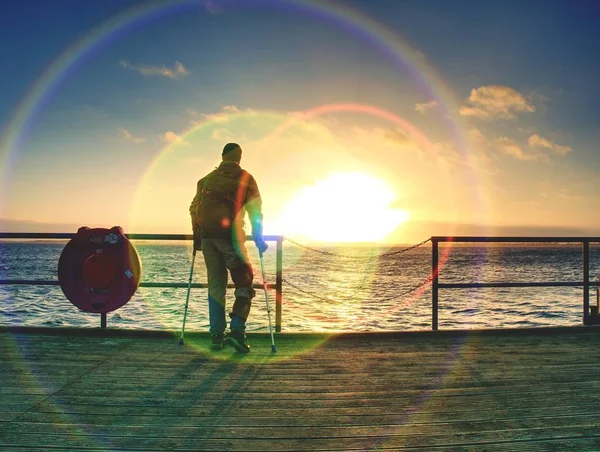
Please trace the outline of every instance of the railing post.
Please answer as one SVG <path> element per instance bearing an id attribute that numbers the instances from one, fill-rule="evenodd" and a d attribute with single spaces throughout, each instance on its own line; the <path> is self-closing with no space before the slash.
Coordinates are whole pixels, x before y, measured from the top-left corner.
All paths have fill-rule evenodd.
<path id="1" fill-rule="evenodd" d="M 276 309 L 275 332 L 281 332 L 282 320 L 282 261 L 283 249 L 282 247 L 283 237 L 279 237 L 277 241 L 276 256 Z"/>
<path id="2" fill-rule="evenodd" d="M 432 237 L 432 330 L 438 330 L 438 264 L 438 240 Z"/>
<path id="3" fill-rule="evenodd" d="M 107 327 L 107 313 L 103 312 L 102 314 L 101 312 L 101 318 L 100 316 L 101 323 L 100 327 L 103 329 L 106 329 Z"/>
<path id="4" fill-rule="evenodd" d="M 590 286 L 589 275 L 589 241 L 584 239 L 583 244 L 583 282 L 584 286 L 583 301 L 583 324 L 588 326 L 589 322 L 589 290 Z"/>

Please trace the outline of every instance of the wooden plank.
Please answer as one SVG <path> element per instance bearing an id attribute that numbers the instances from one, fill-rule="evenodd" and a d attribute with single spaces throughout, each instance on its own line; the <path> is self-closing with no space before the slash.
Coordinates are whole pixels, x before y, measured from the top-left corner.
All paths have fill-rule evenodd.
<path id="1" fill-rule="evenodd" d="M 2 424 L 0 424 L 0 436 L 3 429 L 5 429 L 9 426 L 8 423 L 13 420 L 21 414 L 24 413 L 20 410 L 14 411 L 4 410 L 0 412 L 0 422 L 2 422 Z"/>
<path id="2" fill-rule="evenodd" d="M 354 396 L 340 397 L 335 394 L 323 394 L 318 397 L 288 396 L 283 398 L 279 395 L 269 396 L 261 393 L 239 394 L 219 391 L 215 393 L 212 389 L 208 392 L 200 391 L 191 396 L 185 393 L 178 396 L 166 391 L 146 397 L 133 393 L 123 396 L 68 395 L 60 394 L 49 397 L 42 395 L 26 397 L 28 403 L 36 403 L 44 401 L 48 404 L 58 404 L 71 406 L 98 405 L 117 407 L 122 406 L 184 408 L 222 403 L 225 397 L 235 398 L 235 406 L 239 408 L 251 408 L 255 405 L 277 404 L 286 409 L 310 408 L 318 401 L 320 406 L 329 408 L 353 406 L 360 407 L 402 407 L 411 404 L 425 394 L 429 396 L 428 403 L 432 404 L 490 406 L 501 404 L 506 407 L 517 406 L 526 400 L 539 406 L 549 403 L 553 405 L 562 402 L 571 404 L 577 402 L 600 403 L 600 393 L 584 393 L 571 390 L 555 391 L 549 395 L 547 391 L 502 393 L 493 394 L 464 392 L 459 394 L 443 394 L 433 391 L 429 394 L 425 392 L 417 392 L 407 395 L 388 396 L 387 392 L 375 397 Z M 8 406 L 22 403 L 24 396 L 7 396 L 3 404 Z"/>
<path id="3" fill-rule="evenodd" d="M 173 338 L 76 336 L 0 333 L 0 351 L 4 359 L 0 375 L 0 450 L 106 449 L 135 450 L 195 449 L 200 450 L 371 450 L 376 447 L 388 450 L 487 450 L 576 450 L 597 444 L 600 413 L 600 394 L 595 390 L 600 379 L 595 366 L 600 337 L 596 331 L 575 330 L 553 335 L 534 332 L 421 335 L 282 335 L 278 341 L 279 354 L 271 356 L 268 336 L 256 336 L 250 356 L 240 356 L 227 349 L 216 353 L 209 350 L 206 335 L 191 339 L 181 348 Z"/>
<path id="4" fill-rule="evenodd" d="M 280 383 L 274 386 L 271 382 L 257 381 L 245 391 L 230 387 L 222 381 L 212 381 L 208 392 L 196 382 L 189 380 L 172 388 L 168 393 L 175 399 L 202 396 L 204 400 L 221 399 L 224 391 L 239 398 L 254 398 L 264 400 L 314 399 L 319 400 L 323 398 L 334 399 L 389 399 L 418 396 L 428 389 L 433 390 L 429 397 L 452 396 L 459 397 L 467 395 L 488 395 L 499 396 L 515 394 L 521 396 L 538 395 L 547 396 L 549 392 L 556 393 L 570 393 L 575 390 L 585 392 L 597 392 L 599 381 L 566 382 L 540 385 L 523 384 L 513 385 L 502 385 L 490 387 L 480 386 L 451 387 L 422 385 L 413 388 L 391 389 L 384 385 L 375 386 L 366 385 L 354 386 L 345 384 L 341 386 L 332 384 L 308 386 L 305 380 L 301 386 Z M 137 386 L 132 383 L 125 385 L 104 385 L 100 388 L 90 384 L 83 385 L 74 383 L 61 390 L 61 396 L 97 397 L 112 397 L 116 398 L 131 397 L 133 392 L 139 398 L 150 399 L 159 395 L 162 388 L 158 385 Z M 44 390 L 9 388 L 0 388 L 0 393 L 13 396 L 32 394 L 36 395 L 47 394 Z M 202 385 L 208 384 L 204 379 Z"/>
<path id="5" fill-rule="evenodd" d="M 489 379 L 502 379 L 506 376 L 528 378 L 538 376 L 542 372 L 549 377 L 567 378 L 571 375 L 593 375 L 594 364 L 571 364 L 566 362 L 561 365 L 549 365 L 541 364 L 519 367 L 509 361 L 498 364 L 476 363 L 461 360 L 441 361 L 421 366 L 381 366 L 373 365 L 371 371 L 367 368 L 322 366 L 317 365 L 299 366 L 292 363 L 286 366 L 260 364 L 254 367 L 264 367 L 260 370 L 263 374 L 285 377 L 318 378 L 322 380 L 358 377 L 385 378 L 391 373 L 399 378 L 408 378 L 418 374 L 424 377 L 433 377 L 450 372 L 459 376 L 472 374 L 474 371 Z M 139 367 L 121 366 L 117 361 L 90 366 L 84 366 L 62 369 L 58 367 L 39 365 L 26 370 L 4 369 L 0 375 L 0 381 L 8 381 L 17 377 L 42 376 L 68 376 L 94 369 L 93 375 L 110 378 L 141 379 L 165 378 L 175 374 L 181 377 L 204 377 L 221 378 L 230 375 L 236 366 L 207 364 L 183 363 L 174 363 L 167 367 L 161 368 L 146 366 L 141 361 Z M 331 360 L 341 360 L 346 358 L 333 355 Z M 499 366 L 511 366 L 511 369 L 495 368 Z M 404 358 L 400 355 L 393 358 L 396 360 Z M 136 359 L 135 355 L 130 355 L 129 359 Z M 566 367 L 572 372 L 564 372 Z M 247 364 L 243 369 L 249 369 Z"/>
<path id="6" fill-rule="evenodd" d="M 437 400 L 429 399 L 424 402 L 417 398 L 399 403 L 375 404 L 371 403 L 329 402 L 316 403 L 312 401 L 297 403 L 268 404 L 263 401 L 253 400 L 236 402 L 205 403 L 200 400 L 189 406 L 173 406 L 169 400 L 162 405 L 153 405 L 149 403 L 137 402 L 133 405 L 124 403 L 123 404 L 107 405 L 99 401 L 88 404 L 72 404 L 64 403 L 59 400 L 45 402 L 35 406 L 34 411 L 42 413 L 62 412 L 75 415 L 100 414 L 115 416 L 137 414 L 157 416 L 208 416 L 220 411 L 230 412 L 232 409 L 238 416 L 250 416 L 258 410 L 270 415 L 284 416 L 287 412 L 297 416 L 346 415 L 381 415 L 389 413 L 401 414 L 418 409 L 427 409 L 422 412 L 416 411 L 413 416 L 426 419 L 448 411 L 476 413 L 483 410 L 517 410 L 529 407 L 545 408 L 549 411 L 559 411 L 565 406 L 571 406 L 590 401 L 584 396 L 575 394 L 559 400 L 551 398 L 550 400 L 541 397 L 535 400 L 491 401 L 480 402 L 475 398 L 452 403 L 447 400 Z M 31 405 L 22 405 L 11 409 L 27 410 Z M 592 403 L 599 404 L 596 398 Z M 6 410 L 11 410 L 10 405 Z"/>
<path id="7" fill-rule="evenodd" d="M 450 452 L 480 452 L 483 450 L 492 450 L 500 452 L 508 451 L 513 452 L 517 450 L 521 452 L 543 452 L 552 451 L 565 452 L 572 451 L 576 452 L 587 451 L 591 451 L 600 449 L 600 440 L 597 438 L 575 438 L 571 439 L 536 440 L 486 444 L 478 444 L 470 446 L 462 445 L 451 447 L 446 445 L 437 447 L 433 446 L 402 448 L 386 448 L 389 452 L 407 450 L 428 450 Z M 44 452 L 55 451 L 64 449 L 41 447 L 33 447 L 29 445 L 23 445 L 19 446 L 8 446 L 3 448 L 3 452 Z M 91 452 L 105 452 L 107 448 L 101 447 L 84 448 L 79 448 L 76 450 Z M 331 451 L 340 451 L 340 449 L 327 449 Z M 368 451 L 373 449 L 353 449 Z M 136 450 L 140 451 L 140 449 L 131 448 L 127 450 Z M 171 449 L 175 451 L 178 449 Z"/>
<path id="8" fill-rule="evenodd" d="M 228 415 L 220 413 L 204 416 L 196 416 L 185 414 L 181 416 L 169 415 L 161 417 L 150 414 L 137 412 L 127 415 L 104 415 L 93 413 L 77 415 L 58 410 L 53 413 L 28 412 L 23 414 L 13 423 L 48 424 L 79 424 L 93 426 L 149 426 L 153 425 L 194 426 L 228 426 L 239 427 L 241 418 L 244 426 L 259 426 L 268 427 L 283 426 L 294 427 L 301 426 L 305 427 L 335 425 L 348 426 L 397 425 L 401 419 L 404 424 L 417 424 L 440 425 L 451 423 L 463 423 L 471 425 L 479 423 L 508 422 L 520 422 L 524 425 L 530 422 L 567 418 L 597 418 L 600 410 L 597 404 L 590 405 L 565 407 L 559 411 L 552 411 L 542 408 L 531 408 L 512 410 L 490 410 L 483 412 L 471 412 L 437 411 L 436 415 L 420 421 L 418 416 L 411 412 L 369 415 L 354 413 L 339 415 L 325 411 L 314 417 L 299 416 L 295 413 L 286 413 L 268 414 L 260 412 L 244 416 Z"/>
<path id="9" fill-rule="evenodd" d="M 11 432 L 36 435 L 48 433 L 65 435 L 92 430 L 108 436 L 183 437 L 204 437 L 210 434 L 216 437 L 249 437 L 260 436 L 265 428 L 269 428 L 270 437 L 294 438 L 317 437 L 379 436 L 396 435 L 422 435 L 428 432 L 448 432 L 479 433 L 485 431 L 500 431 L 526 429 L 538 429 L 546 427 L 560 427 L 576 425 L 591 425 L 596 421 L 597 414 L 544 417 L 524 419 L 514 419 L 475 421 L 466 422 L 462 421 L 438 423 L 416 423 L 409 420 L 401 425 L 394 423 L 335 425 L 336 421 L 323 425 L 323 418 L 309 426 L 283 422 L 266 424 L 260 419 L 249 418 L 242 424 L 238 418 L 232 421 L 225 416 L 206 418 L 209 422 L 198 425 L 192 422 L 182 426 L 175 422 L 150 424 L 139 423 L 131 425 L 118 423 L 98 424 L 81 423 L 77 424 L 29 422 L 17 421 L 11 428 Z"/>
<path id="10" fill-rule="evenodd" d="M 398 450 L 413 448 L 446 448 L 470 446 L 490 446 L 500 443 L 516 445 L 526 442 L 537 441 L 593 439 L 600 440 L 600 435 L 592 432 L 595 424 L 578 426 L 547 427 L 536 429 L 520 429 L 483 431 L 475 433 L 434 433 L 421 435 L 412 433 L 402 434 L 391 431 L 386 434 L 318 437 L 295 438 L 290 436 L 280 437 L 271 436 L 270 429 L 263 429 L 260 434 L 247 437 L 232 436 L 218 437 L 210 433 L 203 432 L 198 436 L 193 435 L 160 437 L 132 436 L 111 436 L 96 432 L 69 433 L 64 435 L 47 433 L 24 436 L 23 434 L 9 432 L 0 438 L 0 447 L 14 446 L 25 441 L 30 447 L 51 446 L 65 448 L 93 448 L 106 447 L 119 450 L 176 450 L 180 449 L 195 450 L 263 451 L 308 450 L 371 450 L 375 449 Z"/>
<path id="11" fill-rule="evenodd" d="M 206 418 L 228 416 L 234 423 L 238 419 L 270 418 L 295 424 L 311 425 L 315 420 L 352 419 L 355 424 L 359 419 L 369 425 L 373 424 L 373 419 L 403 420 L 407 415 L 414 423 L 424 423 L 462 421 L 466 422 L 499 419 L 524 419 L 534 417 L 555 417 L 561 415 L 581 415 L 597 413 L 598 403 L 575 405 L 562 405 L 555 407 L 526 405 L 516 408 L 506 408 L 494 406 L 484 411 L 452 407 L 426 406 L 416 406 L 401 410 L 377 410 L 349 408 L 325 409 L 316 407 L 312 409 L 300 411 L 294 410 L 289 411 L 272 409 L 274 407 L 266 406 L 261 410 L 247 411 L 237 411 L 219 410 L 219 405 L 207 408 L 204 412 L 197 410 L 193 413 L 185 410 L 127 409 L 113 410 L 75 409 L 69 406 L 53 405 L 42 410 L 28 411 L 18 418 L 23 421 L 61 422 L 65 419 L 71 419 L 75 423 L 85 422 L 90 424 L 103 423 L 107 420 L 128 419 L 127 422 L 144 423 L 163 420 L 171 422 L 186 422 L 180 420 L 186 418 L 193 419 L 199 423 L 206 422 Z"/>

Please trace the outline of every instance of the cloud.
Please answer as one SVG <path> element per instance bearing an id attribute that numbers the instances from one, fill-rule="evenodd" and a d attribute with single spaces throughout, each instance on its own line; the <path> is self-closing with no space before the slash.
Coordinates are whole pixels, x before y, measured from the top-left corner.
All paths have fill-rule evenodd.
<path id="1" fill-rule="evenodd" d="M 191 73 L 180 61 L 176 61 L 173 68 L 169 68 L 163 65 L 161 66 L 143 65 L 134 65 L 125 60 L 121 60 L 120 65 L 127 69 L 133 70 L 144 76 L 160 76 L 172 79 L 179 79 L 187 76 Z"/>
<path id="2" fill-rule="evenodd" d="M 236 113 L 240 112 L 240 110 L 237 106 L 231 105 L 226 105 L 221 109 L 225 112 Z"/>
<path id="3" fill-rule="evenodd" d="M 498 137 L 495 141 L 497 148 L 506 153 L 520 160 L 536 160 L 539 156 L 536 154 L 530 154 L 525 151 L 517 142 L 507 137 Z"/>
<path id="4" fill-rule="evenodd" d="M 185 111 L 185 113 L 189 115 L 189 116 L 196 117 L 200 116 L 200 113 L 195 109 L 190 108 L 186 108 Z"/>
<path id="5" fill-rule="evenodd" d="M 468 132 L 468 135 L 472 142 L 478 145 L 484 145 L 488 142 L 487 138 L 483 132 L 479 129 L 475 127 L 471 127 Z"/>
<path id="6" fill-rule="evenodd" d="M 202 113 L 197 110 L 189 108 L 185 110 L 187 114 L 193 117 L 199 119 L 192 119 L 190 122 L 195 125 L 203 123 L 207 121 L 214 122 L 218 122 L 227 123 L 229 119 L 232 114 L 243 113 L 247 113 L 252 114 L 255 112 L 251 109 L 241 109 L 234 105 L 224 105 L 219 112 L 215 113 Z"/>
<path id="7" fill-rule="evenodd" d="M 556 154 L 564 156 L 565 155 L 572 151 L 572 148 L 568 146 L 562 146 L 551 140 L 544 138 L 537 134 L 534 134 L 529 137 L 528 142 L 529 146 L 536 148 L 543 148 L 548 149 L 555 152 Z"/>
<path id="8" fill-rule="evenodd" d="M 187 146 L 191 145 L 181 137 L 173 132 L 172 131 L 168 131 L 163 134 L 159 136 L 161 142 L 165 143 L 176 144 Z"/>
<path id="9" fill-rule="evenodd" d="M 410 138 L 406 132 L 397 127 L 393 129 L 384 130 L 383 134 L 385 138 L 395 143 L 405 144 L 411 142 Z"/>
<path id="10" fill-rule="evenodd" d="M 227 129 L 225 128 L 219 128 L 212 131 L 211 136 L 214 139 L 220 141 L 231 141 L 235 139 L 235 137 L 233 133 Z"/>
<path id="11" fill-rule="evenodd" d="M 415 109 L 421 113 L 422 114 L 423 114 L 428 110 L 434 108 L 438 106 L 438 103 L 433 100 L 426 103 L 418 103 L 415 105 Z"/>
<path id="12" fill-rule="evenodd" d="M 466 105 L 460 106 L 460 114 L 464 116 L 471 116 L 489 120 L 494 118 L 511 119 L 516 118 L 516 113 L 525 112 L 533 112 L 536 110 L 534 105 L 524 96 L 515 90 L 507 86 L 491 85 L 472 89 Z"/>
<path id="13" fill-rule="evenodd" d="M 541 148 L 549 149 L 559 155 L 565 155 L 573 150 L 567 146 L 562 146 L 550 140 L 544 138 L 536 134 L 530 136 L 527 143 L 529 147 L 514 140 L 506 136 L 494 137 L 487 137 L 479 128 L 471 128 L 468 132 L 471 144 L 480 149 L 498 150 L 519 160 L 526 161 L 543 160 L 547 160 L 549 156 L 548 153 L 538 151 Z"/>
<path id="14" fill-rule="evenodd" d="M 491 119 L 492 115 L 484 109 L 478 107 L 460 106 L 459 112 L 462 116 L 466 116 L 477 117 L 483 119 Z"/>
<path id="15" fill-rule="evenodd" d="M 131 134 L 128 130 L 120 128 L 119 130 L 122 136 L 127 140 L 134 143 L 135 144 L 140 144 L 146 141 L 146 139 L 141 137 L 136 137 Z"/>
<path id="16" fill-rule="evenodd" d="M 527 127 L 519 127 L 517 130 L 521 132 L 523 132 L 527 134 L 536 134 L 538 131 L 537 127 L 529 126 Z"/>

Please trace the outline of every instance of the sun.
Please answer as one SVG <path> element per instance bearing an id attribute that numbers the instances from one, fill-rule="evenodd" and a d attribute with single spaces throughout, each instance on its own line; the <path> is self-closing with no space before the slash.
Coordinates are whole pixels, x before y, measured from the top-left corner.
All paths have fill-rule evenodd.
<path id="1" fill-rule="evenodd" d="M 289 200 L 276 221 L 278 230 L 286 236 L 301 236 L 312 241 L 332 243 L 355 242 L 374 242 L 381 241 L 410 217 L 407 211 L 400 209 L 393 209 L 389 207 L 397 196 L 385 181 L 371 175 L 360 172 L 337 172 L 330 174 L 325 178 L 299 188 Z"/>

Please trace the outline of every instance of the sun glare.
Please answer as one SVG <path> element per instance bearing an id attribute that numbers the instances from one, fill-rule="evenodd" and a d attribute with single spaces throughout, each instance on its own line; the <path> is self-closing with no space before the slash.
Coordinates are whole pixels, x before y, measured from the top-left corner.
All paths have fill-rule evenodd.
<path id="1" fill-rule="evenodd" d="M 300 236 L 316 242 L 376 242 L 382 240 L 410 217 L 406 211 L 389 207 L 396 197 L 392 189 L 383 181 L 373 176 L 358 172 L 344 172 L 340 173 L 332 173 L 326 178 L 311 185 L 301 187 L 290 199 L 283 210 L 277 222 L 278 230 L 286 236 Z"/>

